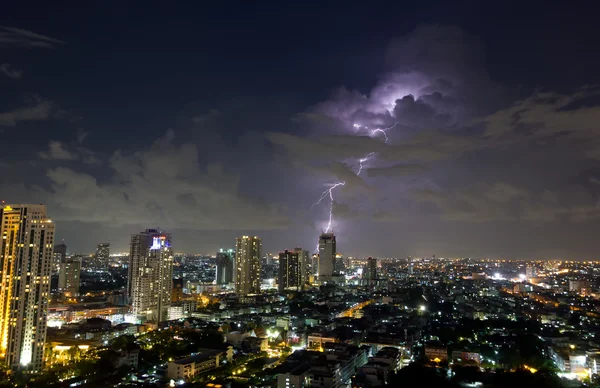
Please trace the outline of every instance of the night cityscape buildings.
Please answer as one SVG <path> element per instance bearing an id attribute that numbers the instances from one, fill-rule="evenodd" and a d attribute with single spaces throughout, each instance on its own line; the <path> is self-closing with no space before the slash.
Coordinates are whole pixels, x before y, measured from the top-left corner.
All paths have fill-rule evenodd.
<path id="1" fill-rule="evenodd" d="M 96 266 L 99 268 L 104 268 L 108 267 L 110 259 L 110 243 L 98 243 L 97 246 L 95 257 Z"/>
<path id="2" fill-rule="evenodd" d="M 324 233 L 319 236 L 318 251 L 318 268 L 316 272 L 318 276 L 319 281 L 325 283 L 323 282 L 331 281 L 334 271 L 336 254 L 337 253 L 336 246 L 336 236 L 332 233 Z"/>
<path id="3" fill-rule="evenodd" d="M 301 258 L 302 250 L 296 250 L 292 251 L 286 250 L 279 254 L 278 292 L 283 292 L 287 289 L 292 289 L 299 290 L 302 286 L 302 270 L 301 272 L 302 264 Z"/>
<path id="4" fill-rule="evenodd" d="M 132 314 L 144 320 L 159 322 L 167 320 L 168 316 L 168 310 L 171 304 L 171 296 L 173 285 L 173 251 L 170 234 L 158 229 L 146 229 L 146 231 L 131 235 L 130 252 L 130 258 L 128 266 L 128 294 L 131 299 Z"/>
<path id="5" fill-rule="evenodd" d="M 81 267 L 82 263 L 80 258 L 76 257 L 69 257 L 61 261 L 58 282 L 58 291 L 67 297 L 79 296 Z"/>
<path id="6" fill-rule="evenodd" d="M 41 371 L 43 366 L 44 347 L 46 338 L 48 304 L 54 240 L 54 224 L 47 214 L 46 206 L 42 205 L 19 204 L 7 205 L 0 206 L 0 234 L 2 238 L 2 248 L 0 252 L 0 262 L 2 270 L 2 280 L 0 284 L 0 354 L 8 368 L 13 370 L 22 368 L 33 371 Z"/>
<path id="7" fill-rule="evenodd" d="M 58 275 L 60 268 L 61 263 L 65 261 L 67 256 L 67 246 L 63 243 L 54 245 L 53 254 L 53 259 L 51 271 L 51 275 Z"/>
<path id="8" fill-rule="evenodd" d="M 377 278 L 377 259 L 375 258 L 369 257 L 367 260 L 367 264 L 363 273 L 363 276 L 366 280 L 366 285 L 370 286 L 374 286 L 376 284 Z"/>
<path id="9" fill-rule="evenodd" d="M 259 237 L 243 236 L 236 239 L 236 247 L 235 258 L 236 262 L 235 277 L 235 290 L 238 295 L 245 296 L 251 294 L 259 294 L 261 289 L 260 287 L 261 283 L 260 275 L 261 267 L 261 259 L 262 241 Z"/>
<path id="10" fill-rule="evenodd" d="M 229 284 L 233 282 L 234 277 L 235 255 L 235 251 L 232 249 L 220 249 L 216 256 L 216 283 L 219 285 Z"/>
<path id="11" fill-rule="evenodd" d="M 600 260 L 597 247 L 600 228 L 600 34 L 599 2 L 432 2 L 299 2 L 170 2 L 66 4 L 44 1 L 3 3 L 0 22 L 0 388 L 410 388 L 533 388 L 600 388 Z"/>

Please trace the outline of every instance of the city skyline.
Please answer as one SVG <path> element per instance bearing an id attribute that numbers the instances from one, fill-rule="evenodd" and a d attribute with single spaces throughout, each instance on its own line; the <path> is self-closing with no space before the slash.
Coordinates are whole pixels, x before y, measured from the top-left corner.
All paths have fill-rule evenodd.
<path id="1" fill-rule="evenodd" d="M 215 252 L 240 235 L 261 235 L 266 253 L 295 246 L 314 247 L 321 232 L 333 229 L 346 256 L 400 257 L 433 255 L 525 259 L 557 258 L 587 260 L 596 258 L 596 236 L 600 227 L 600 170 L 596 124 L 600 121 L 598 53 L 591 49 L 600 30 L 590 13 L 581 14 L 564 5 L 536 2 L 521 3 L 518 16 L 510 4 L 469 6 L 439 2 L 434 6 L 397 2 L 363 14 L 353 7 L 338 9 L 313 3 L 299 10 L 274 4 L 243 5 L 233 11 L 219 4 L 139 9 L 134 21 L 106 9 L 95 12 L 76 6 L 56 15 L 50 3 L 33 8 L 10 3 L 0 17 L 0 132 L 7 143 L 0 166 L 0 201 L 45 204 L 52 209 L 58 235 L 73 252 L 91 252 L 98 242 L 110 242 L 113 251 L 127 251 L 129 235 L 150 226 L 164 228 L 178 236 L 177 249 L 182 252 Z M 571 27 L 563 32 L 556 28 L 557 19 Z"/>

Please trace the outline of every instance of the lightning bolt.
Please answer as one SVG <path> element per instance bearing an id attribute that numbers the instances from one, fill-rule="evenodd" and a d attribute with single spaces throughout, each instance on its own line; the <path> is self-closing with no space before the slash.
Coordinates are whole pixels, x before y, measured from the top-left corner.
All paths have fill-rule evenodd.
<path id="1" fill-rule="evenodd" d="M 311 206 L 310 210 L 319 205 L 328 197 L 330 202 L 328 223 L 324 233 L 328 233 L 331 229 L 333 221 L 333 212 L 334 196 L 333 192 L 338 186 L 343 186 L 347 183 L 341 181 L 333 184 L 326 190 L 322 192 L 322 193 L 318 200 Z M 370 130 L 368 127 L 353 122 L 353 128 L 357 131 L 364 129 L 370 131 L 371 136 L 375 136 L 377 134 L 382 134 L 384 138 L 384 143 L 388 144 L 389 138 L 386 131 L 393 129 L 400 122 L 395 122 L 392 126 L 385 128 L 378 128 Z M 363 164 L 376 154 L 374 152 L 370 152 L 364 157 L 358 159 L 359 165 L 356 175 L 359 176 L 364 168 Z"/>
<path id="2" fill-rule="evenodd" d="M 385 128 L 377 128 L 370 131 L 371 135 L 373 136 L 378 133 L 384 134 L 383 135 L 385 139 L 384 143 L 388 144 L 387 143 L 389 140 L 387 133 L 387 131 L 393 129 L 397 124 L 398 126 L 399 122 L 395 122 L 392 126 Z"/>
<path id="3" fill-rule="evenodd" d="M 331 230 L 331 226 L 333 221 L 333 207 L 334 199 L 333 192 L 337 187 L 345 185 L 345 182 L 338 182 L 331 185 L 331 187 L 324 191 L 321 195 L 318 201 L 314 203 L 311 207 L 311 209 L 320 204 L 325 198 L 330 197 L 330 203 L 329 218 L 325 233 L 327 233 Z"/>
<path id="4" fill-rule="evenodd" d="M 363 158 L 359 159 L 359 168 L 356 174 L 358 177 L 362 171 L 363 167 L 363 163 L 369 160 L 369 158 L 373 156 L 375 153 L 376 152 L 372 152 L 368 154 Z"/>
<path id="5" fill-rule="evenodd" d="M 389 140 L 387 133 L 387 131 L 393 129 L 400 122 L 395 122 L 392 126 L 385 128 L 378 128 L 370 130 L 371 135 L 373 136 L 378 133 L 382 133 L 385 139 L 384 142 L 386 145 Z M 376 152 L 371 152 L 364 157 L 359 159 L 358 158 L 359 163 L 359 167 L 356 174 L 358 177 L 362 171 L 363 167 L 363 163 L 369 160 Z M 354 123 L 352 126 L 358 130 L 358 129 L 362 128 L 360 124 Z M 363 128 L 369 130 L 368 126 Z"/>
<path id="6" fill-rule="evenodd" d="M 385 139 L 385 141 L 383 142 L 387 143 L 389 139 L 385 130 L 384 129 L 376 128 L 378 129 L 371 130 L 371 135 L 373 135 L 377 133 L 382 133 L 384 135 Z"/>

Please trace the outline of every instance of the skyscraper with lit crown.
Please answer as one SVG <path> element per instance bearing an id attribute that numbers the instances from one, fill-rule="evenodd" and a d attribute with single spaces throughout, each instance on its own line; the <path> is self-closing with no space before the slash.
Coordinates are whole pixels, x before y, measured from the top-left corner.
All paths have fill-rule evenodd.
<path id="1" fill-rule="evenodd" d="M 260 277 L 261 265 L 261 256 L 262 242 L 259 237 L 254 237 L 244 236 L 236 239 L 236 254 L 235 289 L 237 294 L 243 296 L 250 294 L 256 294 L 260 293 L 260 287 L 261 281 Z"/>
<path id="2" fill-rule="evenodd" d="M 171 244 L 171 235 L 159 229 L 148 229 L 143 232 L 131 236 L 130 249 L 130 259 L 128 269 L 128 293 L 132 302 L 132 313 L 138 317 L 151 321 L 160 322 L 168 319 L 168 312 L 171 302 L 173 283 L 173 250 Z"/>
<path id="3" fill-rule="evenodd" d="M 1 280 L 0 285 L 0 355 L 11 370 L 22 369 L 33 371 L 41 371 L 43 366 L 44 347 L 46 339 L 47 317 L 51 270 L 54 240 L 54 223 L 48 218 L 45 205 L 14 204 L 0 206 L 0 233 L 2 240 L 0 251 Z"/>

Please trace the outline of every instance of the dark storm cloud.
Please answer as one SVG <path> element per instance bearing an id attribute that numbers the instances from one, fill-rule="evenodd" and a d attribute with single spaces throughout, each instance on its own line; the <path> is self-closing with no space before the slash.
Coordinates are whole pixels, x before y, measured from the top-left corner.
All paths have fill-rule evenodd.
<path id="1" fill-rule="evenodd" d="M 505 221 L 527 221 L 538 222 L 571 221 L 578 222 L 596 219 L 600 217 L 600 203 L 597 197 L 590 196 L 584 193 L 567 193 L 561 201 L 557 193 L 546 190 L 540 193 L 533 192 L 527 189 L 516 187 L 507 183 L 502 182 L 493 184 L 483 183 L 474 184 L 469 187 L 453 189 L 447 192 L 428 190 L 419 191 L 415 193 L 415 198 L 420 201 L 434 203 L 441 213 L 442 220 L 451 221 L 476 222 Z M 578 201 L 573 197 L 582 196 Z"/>
<path id="2" fill-rule="evenodd" d="M 350 213 L 379 222 L 407 222 L 433 206 L 442 221 L 455 223 L 532 222 L 584 222 L 598 219 L 600 194 L 569 180 L 569 176 L 577 175 L 585 166 L 585 159 L 600 157 L 600 142 L 597 135 L 600 110 L 597 87 L 586 87 L 569 96 L 552 93 L 537 93 L 517 103 L 511 103 L 506 90 L 492 81 L 485 69 L 482 43 L 456 27 L 423 26 L 391 44 L 387 57 L 388 71 L 368 95 L 342 87 L 337 89 L 329 100 L 319 104 L 300 118 L 309 128 L 309 135 L 303 137 L 272 132 L 267 138 L 275 145 L 282 146 L 301 167 L 322 165 L 319 171 L 329 173 L 330 182 L 349 180 L 351 188 L 359 180 L 377 193 L 349 197 L 345 187 L 340 187 L 335 201 L 343 200 L 344 206 L 334 203 L 334 216 L 351 220 Z M 554 174 L 539 175 L 545 164 L 544 148 L 549 153 L 561 152 L 554 158 L 564 155 L 564 162 Z M 329 167 L 343 161 L 345 175 L 338 174 Z M 507 150 L 518 153 L 519 163 L 509 163 Z M 386 142 L 377 128 L 388 128 Z M 500 174 L 516 181 L 499 181 L 495 176 Z M 363 174 L 358 178 L 359 160 L 363 160 Z M 597 177 L 586 177 L 588 184 Z M 406 177 L 414 175 L 414 180 L 408 182 Z M 478 163 L 475 169 L 468 163 Z"/>
<path id="3" fill-rule="evenodd" d="M 197 147 L 193 144 L 174 144 L 174 133 L 168 132 L 166 136 L 155 141 L 150 147 L 131 154 L 115 151 L 108 161 L 112 174 L 108 180 L 99 180 L 92 174 L 61 166 L 51 168 L 47 174 L 52 183 L 51 191 L 39 193 L 52 199 L 48 202 L 54 209 L 56 220 L 119 225 L 160 225 L 167 228 L 187 228 L 217 230 L 244 229 L 277 229 L 287 226 L 287 218 L 279 207 L 262 203 L 239 194 L 239 176 L 234 172 L 226 170 L 223 165 L 216 162 L 202 167 L 199 163 Z"/>
<path id="4" fill-rule="evenodd" d="M 59 44 L 64 44 L 64 42 L 50 37 L 27 30 L 19 28 L 4 26 L 0 26 L 0 46 L 8 47 L 12 46 L 30 48 L 52 48 Z"/>
<path id="5" fill-rule="evenodd" d="M 108 122 L 119 129 L 99 131 L 105 123 L 90 121 L 79 123 L 79 114 L 95 111 L 82 106 L 81 112 L 71 111 L 58 97 L 54 103 L 39 98 L 0 112 L 0 131 L 15 133 L 35 125 L 49 133 L 41 145 L 25 147 L 30 153 L 18 160 L 2 159 L 2 193 L 7 198 L 47 203 L 60 227 L 89 242 L 104 235 L 121 236 L 125 247 L 127 234 L 150 226 L 159 226 L 192 236 L 186 249 L 197 249 L 196 235 L 221 236 L 228 245 L 237 231 L 272 237 L 268 244 L 296 244 L 301 235 L 312 243 L 332 212 L 335 230 L 344 253 L 397 254 L 401 243 L 429 252 L 439 246 L 453 253 L 477 248 L 477 240 L 487 235 L 490 242 L 501 228 L 508 231 L 503 237 L 515 251 L 524 247 L 511 244 L 517 228 L 573 228 L 572 223 L 599 222 L 600 174 L 600 142 L 596 136 L 600 114 L 597 88 L 587 86 L 570 95 L 542 91 L 519 101 L 510 100 L 507 90 L 488 76 L 483 42 L 454 26 L 422 26 L 392 42 L 386 54 L 385 70 L 369 88 L 337 87 L 328 99 L 308 108 L 305 99 L 291 109 L 277 96 L 231 97 L 229 88 L 219 85 L 220 98 L 204 90 L 181 94 L 181 101 L 149 105 L 143 113 L 151 112 L 151 125 L 143 124 L 135 113 L 111 116 Z M 60 41 L 24 30 L 0 28 L 0 46 L 56 48 Z M 341 182 L 331 203 L 327 195 L 320 206 L 310 207 L 333 184 Z M 0 67 L 0 75 L 16 79 L 17 67 Z M 201 75 L 186 75 L 195 86 L 201 84 Z M 115 144 L 123 133 L 135 140 Z M 539 246 L 545 242 L 531 238 L 524 243 Z M 65 127 L 54 133 L 53 118 Z M 30 81 L 30 77 L 20 82 L 3 81 L 18 86 Z M 547 240 L 560 235 L 548 232 Z M 27 66 L 27 76 L 35 69 Z M 158 138 L 168 128 L 175 129 Z M 217 248 L 211 240 L 206 246 Z"/>
<path id="6" fill-rule="evenodd" d="M 366 172 L 369 177 L 396 177 L 410 175 L 420 173 L 425 171 L 426 167 L 421 165 L 407 164 L 396 164 L 391 166 L 385 167 L 380 167 L 370 168 L 366 169 Z"/>
<path id="7" fill-rule="evenodd" d="M 494 139 L 511 142 L 519 142 L 527 140 L 550 140 L 559 138 L 564 148 L 570 151 L 578 151 L 579 157 L 583 156 L 595 159 L 600 158 L 600 141 L 598 135 L 600 116 L 600 102 L 596 99 L 600 94 L 600 90 L 595 87 L 585 87 L 570 95 L 551 93 L 537 93 L 528 98 L 487 116 L 483 121 L 485 125 L 484 136 Z"/>

